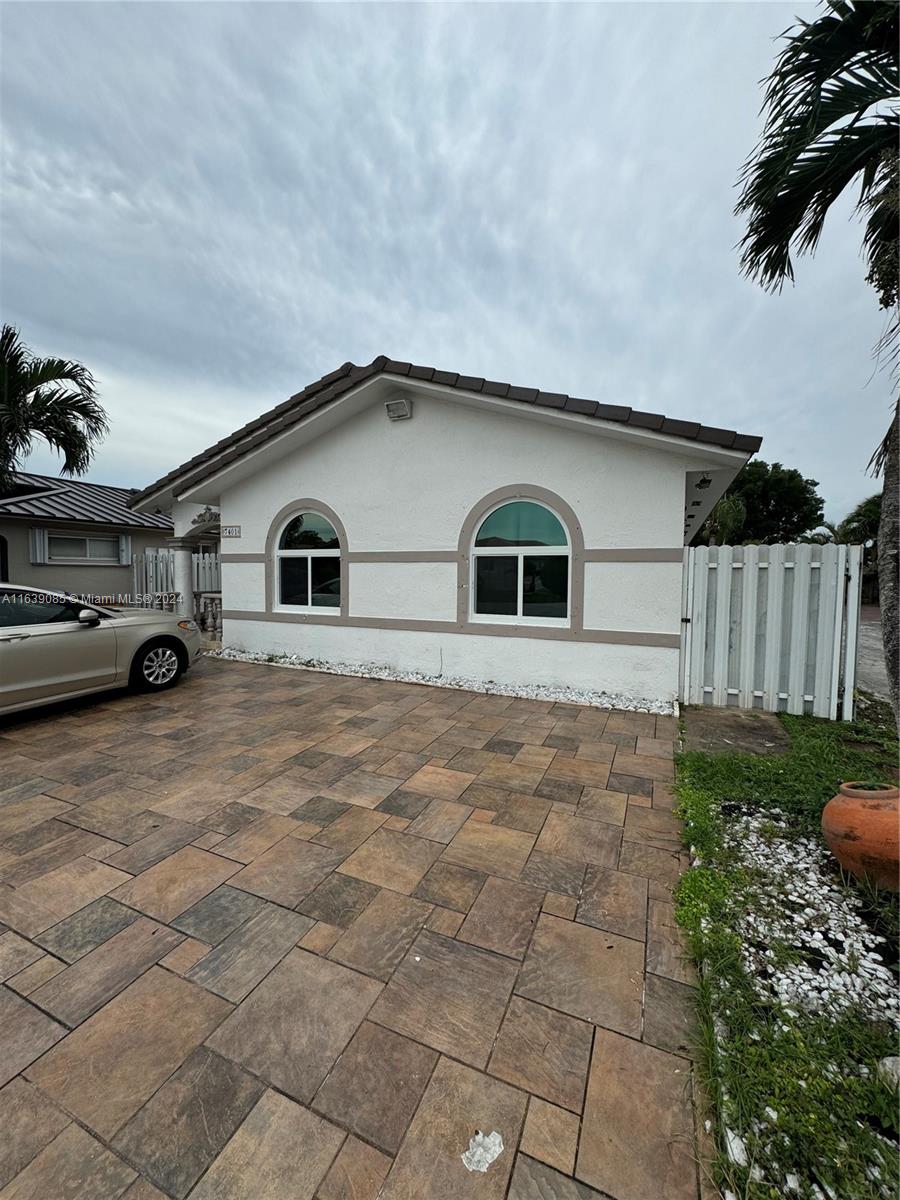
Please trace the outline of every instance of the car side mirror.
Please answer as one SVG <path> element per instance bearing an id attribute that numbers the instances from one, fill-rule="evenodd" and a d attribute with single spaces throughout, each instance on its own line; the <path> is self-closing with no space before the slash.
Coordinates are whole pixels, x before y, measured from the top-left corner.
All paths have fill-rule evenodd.
<path id="1" fill-rule="evenodd" d="M 84 608 L 78 612 L 78 619 L 79 623 L 89 626 L 97 626 L 100 622 L 100 615 L 94 610 Z"/>

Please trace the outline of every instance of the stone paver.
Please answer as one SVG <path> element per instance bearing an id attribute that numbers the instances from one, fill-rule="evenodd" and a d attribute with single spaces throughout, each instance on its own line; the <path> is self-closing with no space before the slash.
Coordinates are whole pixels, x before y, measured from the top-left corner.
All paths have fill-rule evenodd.
<path id="1" fill-rule="evenodd" d="M 114 1139 L 113 1145 L 125 1158 L 137 1165 L 157 1185 L 179 1198 L 184 1197 L 231 1137 L 264 1091 L 264 1086 L 232 1063 L 199 1047 Z"/>
<path id="2" fill-rule="evenodd" d="M 362 975 L 303 950 L 295 949 L 277 966 L 207 1041 L 211 1048 L 247 1068 L 267 1082 L 303 1102 L 308 1103 L 376 999 L 383 985 Z"/>
<path id="3" fill-rule="evenodd" d="M 272 1091 L 267 1091 L 229 1142 L 192 1194 L 192 1200 L 297 1200 L 311 1200 L 333 1161 L 343 1140 L 342 1132 L 291 1100 Z"/>
<path id="4" fill-rule="evenodd" d="M 438 1058 L 435 1051 L 371 1022 L 364 1022 L 315 1096 L 312 1107 L 332 1121 L 343 1126 L 390 1154 L 395 1154 L 415 1112 Z"/>
<path id="5" fill-rule="evenodd" d="M 519 994 L 553 1008 L 635 1037 L 640 1036 L 644 950 L 643 943 L 542 913 L 516 985 Z"/>
<path id="6" fill-rule="evenodd" d="M 381 1200 L 480 1200 L 503 1200 L 513 1163 L 512 1149 L 518 1140 L 524 1119 L 526 1099 L 523 1093 L 444 1057 L 438 1065 L 384 1185 Z M 486 1172 L 469 1170 L 460 1158 L 476 1131 L 499 1134 L 506 1149 Z"/>
<path id="7" fill-rule="evenodd" d="M 691 1138 L 690 1064 L 686 1060 L 601 1028 L 597 1031 L 575 1174 L 580 1180 L 621 1200 L 695 1200 L 697 1177 Z"/>
<path id="8" fill-rule="evenodd" d="M 0 790 L 0 1129 L 0 1195 L 3 1199 L 194 1200 L 561 1200 L 699 1200 L 691 1115 L 695 978 L 672 917 L 671 890 L 685 861 L 671 787 L 674 722 L 667 718 L 244 664 L 203 661 L 175 689 L 158 698 L 124 695 L 29 713 L 3 726 Z M 484 1173 L 466 1170 L 461 1157 L 478 1131 L 500 1134 L 504 1149 Z"/>
<path id="9" fill-rule="evenodd" d="M 515 995 L 509 1005 L 490 1060 L 489 1073 L 576 1113 L 582 1109 L 594 1030 L 588 1022 L 574 1018 Z"/>
<path id="10" fill-rule="evenodd" d="M 47 1145 L 69 1124 L 69 1117 L 54 1105 L 35 1087 L 19 1076 L 0 1090 L 0 1128 L 4 1132 L 0 1142 L 0 1189 L 13 1178 Z"/>
<path id="11" fill-rule="evenodd" d="M 541 1161 L 569 1176 L 574 1171 L 580 1123 L 578 1116 L 533 1096 L 530 1101 L 520 1147 L 521 1153 Z"/>

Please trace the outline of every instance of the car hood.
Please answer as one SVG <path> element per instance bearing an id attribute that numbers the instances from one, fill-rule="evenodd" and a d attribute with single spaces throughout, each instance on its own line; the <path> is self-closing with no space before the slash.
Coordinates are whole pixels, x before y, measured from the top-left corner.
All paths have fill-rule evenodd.
<path id="1" fill-rule="evenodd" d="M 173 622 L 184 619 L 180 614 L 168 612 L 162 610 L 137 607 L 119 607 L 109 610 L 116 619 L 127 620 L 129 624 L 146 624 L 169 620 Z"/>

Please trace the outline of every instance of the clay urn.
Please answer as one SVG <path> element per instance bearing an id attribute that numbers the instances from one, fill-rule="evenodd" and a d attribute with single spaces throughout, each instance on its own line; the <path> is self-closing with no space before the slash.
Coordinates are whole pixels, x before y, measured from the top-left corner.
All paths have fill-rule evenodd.
<path id="1" fill-rule="evenodd" d="M 839 793 L 828 802 L 823 810 L 821 823 L 825 842 L 843 868 L 859 878 L 867 876 L 879 886 L 895 891 L 900 890 L 900 818 L 897 813 L 900 790 L 897 786 L 848 782 L 841 785 Z"/>

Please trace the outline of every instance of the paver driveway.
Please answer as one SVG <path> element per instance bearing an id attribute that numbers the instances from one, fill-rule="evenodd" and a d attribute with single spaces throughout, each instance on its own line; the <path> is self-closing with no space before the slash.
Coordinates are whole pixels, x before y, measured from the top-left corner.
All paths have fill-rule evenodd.
<path id="1" fill-rule="evenodd" d="M 696 1200 L 699 1182 L 692 1134 L 690 1017 L 693 983 L 673 926 L 670 889 L 679 871 L 678 833 L 671 811 L 673 719 L 206 660 L 175 690 L 155 699 L 121 695 L 9 720 L 0 729 L 0 1165 L 1 1200 L 149 1200 L 163 1196 L 204 1200 L 501 1200 Z M 461 1157 L 478 1131 L 499 1134 L 504 1148 L 485 1171 L 469 1170 Z"/>

